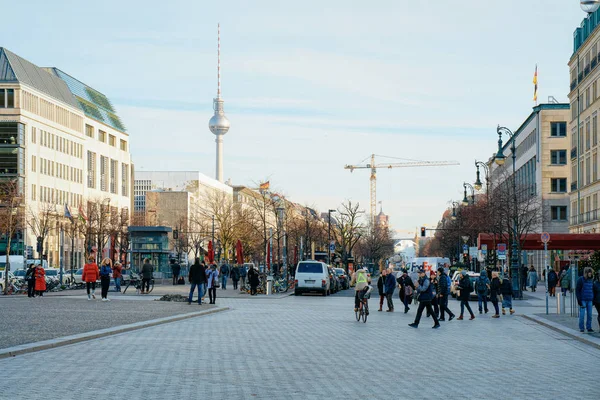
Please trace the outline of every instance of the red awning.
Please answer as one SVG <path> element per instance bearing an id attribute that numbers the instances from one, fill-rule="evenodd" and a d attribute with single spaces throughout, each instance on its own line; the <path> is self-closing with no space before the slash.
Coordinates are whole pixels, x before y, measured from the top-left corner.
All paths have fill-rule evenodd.
<path id="1" fill-rule="evenodd" d="M 548 245 L 548 250 L 600 250 L 600 234 L 579 234 L 551 233 Z M 486 244 L 489 250 L 494 249 L 497 244 L 502 243 L 509 244 L 508 235 L 496 236 L 494 241 L 494 235 L 485 233 L 481 233 L 478 237 L 478 248 L 481 249 L 481 244 Z M 524 241 L 521 240 L 522 246 L 522 250 L 544 250 L 544 245 L 541 239 L 541 233 L 531 233 L 526 235 Z"/>

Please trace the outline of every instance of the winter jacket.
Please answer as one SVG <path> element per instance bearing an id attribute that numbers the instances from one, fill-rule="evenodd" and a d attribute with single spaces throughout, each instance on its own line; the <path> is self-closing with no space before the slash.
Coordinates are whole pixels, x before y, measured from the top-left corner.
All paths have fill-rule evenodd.
<path id="1" fill-rule="evenodd" d="M 497 277 L 496 277 L 491 280 L 490 287 L 490 300 L 493 301 L 498 301 L 498 296 L 500 293 L 501 283 L 499 278 Z"/>
<path id="2" fill-rule="evenodd" d="M 594 304 L 600 304 L 600 281 L 596 281 L 598 280 L 594 281 L 593 289 L 594 295 Z"/>
<path id="3" fill-rule="evenodd" d="M 29 267 L 26 273 L 25 279 L 28 281 L 35 280 L 35 267 Z"/>
<path id="4" fill-rule="evenodd" d="M 109 264 L 106 265 L 101 265 L 100 270 L 100 276 L 103 277 L 110 277 L 112 270 Z"/>
<path id="5" fill-rule="evenodd" d="M 557 285 L 558 281 L 558 276 L 555 271 L 551 269 L 548 273 L 548 284 L 550 287 L 554 287 Z"/>
<path id="6" fill-rule="evenodd" d="M 251 286 L 258 286 L 259 282 L 259 276 L 257 271 L 253 268 L 251 268 L 248 272 L 248 278 Z"/>
<path id="7" fill-rule="evenodd" d="M 594 301 L 593 283 L 593 279 L 585 279 L 584 277 L 580 277 L 577 282 L 576 289 L 576 295 L 578 303 L 581 305 L 582 301 Z"/>
<path id="8" fill-rule="evenodd" d="M 386 276 L 380 275 L 378 279 L 377 284 L 378 291 L 380 296 L 384 296 L 385 294 L 384 286 L 386 278 Z"/>
<path id="9" fill-rule="evenodd" d="M 393 294 L 396 286 L 396 281 L 395 276 L 391 273 L 389 273 L 386 277 L 384 289 L 386 295 L 391 294 Z"/>
<path id="10" fill-rule="evenodd" d="M 226 264 L 225 264 L 221 266 L 220 271 L 220 275 L 224 276 L 228 276 L 229 274 L 229 266 Z"/>
<path id="11" fill-rule="evenodd" d="M 96 282 L 100 277 L 99 270 L 97 264 L 92 262 L 84 265 L 82 276 L 82 281 L 85 282 Z"/>
<path id="12" fill-rule="evenodd" d="M 180 276 L 179 275 L 181 271 L 181 266 L 179 264 L 175 263 L 171 265 L 171 267 L 173 275 L 178 276 Z"/>
<path id="13" fill-rule="evenodd" d="M 119 265 L 115 265 L 113 268 L 113 278 L 121 278 L 122 276 L 122 267 Z"/>
<path id="14" fill-rule="evenodd" d="M 370 278 L 364 270 L 361 269 L 356 272 L 353 273 L 352 277 L 351 284 L 355 284 L 355 291 L 360 291 L 365 288 L 369 284 L 371 279 Z M 385 291 L 385 286 L 384 289 Z"/>
<path id="15" fill-rule="evenodd" d="M 537 272 L 534 270 L 530 270 L 528 273 L 527 282 L 527 286 L 531 287 L 535 287 L 537 286 L 538 276 Z"/>
<path id="16" fill-rule="evenodd" d="M 429 279 L 426 276 L 418 280 L 419 285 L 416 289 L 417 295 L 417 300 L 420 302 L 425 302 L 433 300 L 433 288 Z"/>
<path id="17" fill-rule="evenodd" d="M 217 282 L 218 284 L 219 271 L 216 269 L 210 269 L 206 271 L 207 283 L 207 288 L 209 289 L 214 287 Z"/>
<path id="18" fill-rule="evenodd" d="M 243 278 L 245 278 L 247 276 L 247 272 L 246 267 L 242 266 L 241 265 L 239 272 L 239 276 Z"/>
<path id="19" fill-rule="evenodd" d="M 203 267 L 199 264 L 194 264 L 190 267 L 189 271 L 188 278 L 190 284 L 202 284 L 206 283 L 206 275 Z"/>
<path id="20" fill-rule="evenodd" d="M 449 280 L 448 276 L 444 273 L 443 273 L 439 276 L 438 283 L 438 294 L 445 296 L 447 296 L 449 292 L 448 285 L 448 280 Z"/>
<path id="21" fill-rule="evenodd" d="M 230 274 L 232 281 L 239 281 L 240 277 L 240 268 L 238 267 L 233 267 Z"/>
<path id="22" fill-rule="evenodd" d="M 459 297 L 460 300 L 463 300 L 468 301 L 470 298 L 470 296 L 472 284 L 469 277 L 466 275 L 459 280 L 459 284 L 458 284 L 460 292 Z"/>
<path id="23" fill-rule="evenodd" d="M 503 296 L 512 296 L 513 293 L 512 284 L 511 280 L 507 277 L 505 277 L 501 283 L 500 292 Z"/>
<path id="24" fill-rule="evenodd" d="M 153 271 L 154 269 L 152 265 L 148 263 L 144 263 L 142 267 L 142 275 L 143 279 L 151 279 L 153 275 Z"/>
<path id="25" fill-rule="evenodd" d="M 490 281 L 486 273 L 481 273 L 475 283 L 475 287 L 477 294 L 486 295 L 487 295 L 489 286 L 490 285 Z"/>
<path id="26" fill-rule="evenodd" d="M 45 269 L 40 266 L 39 266 L 35 268 L 35 290 L 43 292 L 46 291 Z"/>
<path id="27" fill-rule="evenodd" d="M 560 284 L 561 288 L 570 289 L 571 277 L 571 273 L 570 269 L 565 269 L 561 274 L 560 280 Z"/>

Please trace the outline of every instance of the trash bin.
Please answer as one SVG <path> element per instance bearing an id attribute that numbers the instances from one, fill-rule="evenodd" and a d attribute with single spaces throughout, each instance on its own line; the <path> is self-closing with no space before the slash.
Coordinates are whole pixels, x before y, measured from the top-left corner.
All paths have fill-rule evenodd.
<path id="1" fill-rule="evenodd" d="M 271 276 L 267 276 L 266 294 L 267 295 L 271 295 L 273 286 L 273 277 Z"/>

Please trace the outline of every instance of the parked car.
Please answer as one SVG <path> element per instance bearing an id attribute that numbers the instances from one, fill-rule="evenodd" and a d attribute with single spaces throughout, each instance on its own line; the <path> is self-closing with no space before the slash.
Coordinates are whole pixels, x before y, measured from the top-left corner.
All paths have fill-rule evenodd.
<path id="1" fill-rule="evenodd" d="M 331 289 L 327 266 L 325 263 L 308 259 L 307 261 L 302 261 L 297 264 L 295 275 L 295 288 L 294 295 L 300 295 L 306 292 L 320 292 L 324 296 L 331 294 Z"/>
<path id="2" fill-rule="evenodd" d="M 25 279 L 26 273 L 27 271 L 23 269 L 19 269 L 19 270 L 14 271 L 14 274 L 13 272 L 15 278 L 23 280 Z"/>
<path id="3" fill-rule="evenodd" d="M 333 267 L 328 267 L 328 271 L 330 279 L 331 294 L 332 293 L 336 293 L 340 291 L 341 289 L 339 279 Z"/>
<path id="4" fill-rule="evenodd" d="M 58 269 L 47 268 L 49 269 L 45 269 L 45 276 L 46 282 L 48 282 L 52 280 L 59 281 L 60 277 L 60 270 Z"/>
<path id="5" fill-rule="evenodd" d="M 335 268 L 336 276 L 337 274 L 340 284 L 340 286 L 342 290 L 347 289 L 350 287 L 350 281 L 349 277 L 346 272 L 343 268 Z"/>
<path id="6" fill-rule="evenodd" d="M 456 298 L 458 293 L 458 283 L 462 272 L 457 271 L 453 274 L 450 292 L 452 297 Z M 478 278 L 480 274 L 476 272 L 471 271 L 467 271 L 469 277 L 473 286 L 475 286 L 475 282 Z M 474 290 L 470 295 L 470 299 L 477 299 L 477 295 Z"/>

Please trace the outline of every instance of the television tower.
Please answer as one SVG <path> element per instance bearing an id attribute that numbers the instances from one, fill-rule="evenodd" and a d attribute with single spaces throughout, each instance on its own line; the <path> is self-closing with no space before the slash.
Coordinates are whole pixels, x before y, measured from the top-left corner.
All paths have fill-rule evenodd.
<path id="1" fill-rule="evenodd" d="M 220 63 L 220 24 L 218 24 L 218 57 L 217 74 L 218 82 L 217 97 L 213 99 L 213 104 L 214 114 L 209 121 L 209 129 L 216 137 L 215 141 L 216 143 L 216 179 L 221 182 L 223 182 L 223 137 L 228 131 L 230 127 L 230 121 L 225 117 L 224 110 L 224 101 L 221 97 Z"/>

